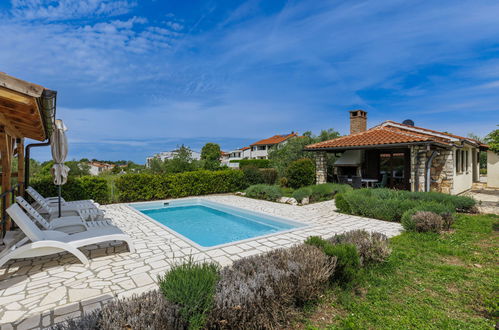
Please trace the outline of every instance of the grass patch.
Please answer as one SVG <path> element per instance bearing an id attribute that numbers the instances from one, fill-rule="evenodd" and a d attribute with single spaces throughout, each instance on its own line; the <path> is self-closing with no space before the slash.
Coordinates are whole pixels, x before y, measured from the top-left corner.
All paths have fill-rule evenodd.
<path id="1" fill-rule="evenodd" d="M 498 223 L 499 215 L 458 215 L 453 231 L 443 234 L 406 232 L 391 239 L 390 246 L 393 252 L 387 262 L 363 269 L 359 273 L 359 287 L 346 289 L 337 287 L 330 290 L 322 301 L 298 327 L 310 329 L 378 329 L 428 328 L 443 329 L 490 329 L 494 327 L 498 317 L 499 268 L 497 262 L 499 243 Z"/>

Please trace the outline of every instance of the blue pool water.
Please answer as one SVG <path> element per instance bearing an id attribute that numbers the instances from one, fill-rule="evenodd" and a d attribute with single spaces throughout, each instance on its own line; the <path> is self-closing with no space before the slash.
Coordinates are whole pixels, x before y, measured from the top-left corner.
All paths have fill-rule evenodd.
<path id="1" fill-rule="evenodd" d="M 226 206 L 211 202 L 196 200 L 192 202 L 187 202 L 177 201 L 177 203 L 173 202 L 168 205 L 154 204 L 140 204 L 131 206 L 153 219 L 203 247 L 209 247 L 269 234 L 304 226 L 302 224 L 236 208 Z"/>

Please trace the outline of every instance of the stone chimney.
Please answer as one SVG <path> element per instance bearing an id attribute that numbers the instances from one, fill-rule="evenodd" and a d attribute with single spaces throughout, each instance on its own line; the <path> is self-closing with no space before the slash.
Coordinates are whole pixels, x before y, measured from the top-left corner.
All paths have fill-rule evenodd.
<path id="1" fill-rule="evenodd" d="M 367 112 L 364 111 L 359 109 L 359 110 L 348 111 L 350 112 L 350 134 L 353 134 L 362 132 L 366 131 L 367 127 Z"/>

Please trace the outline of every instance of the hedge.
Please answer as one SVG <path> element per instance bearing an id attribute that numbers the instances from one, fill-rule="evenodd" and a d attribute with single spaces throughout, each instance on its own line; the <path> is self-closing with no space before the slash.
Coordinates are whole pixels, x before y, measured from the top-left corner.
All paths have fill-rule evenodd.
<path id="1" fill-rule="evenodd" d="M 259 168 L 269 168 L 271 167 L 271 163 L 270 160 L 266 159 L 243 159 L 239 161 L 239 167 L 242 168 L 246 166 L 253 166 Z"/>
<path id="2" fill-rule="evenodd" d="M 132 173 L 123 175 L 116 180 L 116 186 L 120 201 L 125 202 L 153 200 L 169 198 L 175 198 L 200 195 L 233 192 L 246 188 L 246 184 L 243 171 L 228 169 L 230 170 L 211 171 L 203 170 L 166 175 L 161 174 Z"/>
<path id="3" fill-rule="evenodd" d="M 400 222 L 404 213 L 409 210 L 415 208 L 422 211 L 426 210 L 419 208 L 422 205 L 428 205 L 439 204 L 452 211 L 467 212 L 473 212 L 475 207 L 476 201 L 470 197 L 460 196 L 455 196 L 434 192 L 414 192 L 386 189 L 360 189 L 338 194 L 335 196 L 336 206 L 340 212 L 384 220 Z"/>
<path id="4" fill-rule="evenodd" d="M 315 180 L 315 165 L 313 161 L 307 158 L 303 158 L 292 162 L 286 169 L 286 177 L 288 181 L 288 186 L 295 189 L 314 184 Z"/>
<path id="5" fill-rule="evenodd" d="M 64 199 L 68 201 L 92 199 L 97 202 L 103 204 L 110 202 L 110 192 L 107 180 L 96 176 L 83 176 L 81 177 L 69 177 L 67 182 L 61 187 L 61 194 Z M 44 197 L 52 197 L 58 195 L 58 187 L 53 183 L 53 179 L 50 175 L 45 177 L 34 179 L 29 184 Z"/>

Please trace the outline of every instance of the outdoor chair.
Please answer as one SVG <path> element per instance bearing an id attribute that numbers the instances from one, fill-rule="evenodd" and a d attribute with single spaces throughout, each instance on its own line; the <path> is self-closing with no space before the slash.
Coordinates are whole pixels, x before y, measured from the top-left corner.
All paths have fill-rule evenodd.
<path id="1" fill-rule="evenodd" d="M 383 188 L 387 186 L 388 181 L 388 177 L 387 173 L 384 173 L 382 177 L 382 178 L 381 182 L 377 183 L 374 184 L 374 187 L 377 188 Z"/>
<path id="2" fill-rule="evenodd" d="M 118 228 L 113 226 L 111 227 L 91 229 L 86 231 L 70 235 L 61 231 L 47 230 L 40 229 L 28 216 L 21 208 L 18 204 L 13 204 L 7 209 L 7 213 L 19 227 L 26 236 L 11 247 L 6 249 L 0 253 L 0 268 L 8 261 L 12 259 L 36 257 L 64 252 L 69 252 L 79 259 L 83 264 L 87 264 L 89 260 L 78 248 L 89 245 L 97 244 L 109 241 L 122 241 L 126 242 L 131 253 L 135 251 L 133 243 L 130 237 Z"/>
<path id="3" fill-rule="evenodd" d="M 338 175 L 338 182 L 341 184 L 349 184 L 348 179 L 348 177 L 344 175 Z"/>
<path id="4" fill-rule="evenodd" d="M 92 201 L 86 200 L 88 201 L 81 201 L 71 202 L 61 201 L 61 216 L 72 216 L 77 215 L 85 219 L 94 219 L 103 218 L 104 214 L 102 210 L 98 209 L 96 205 Z M 34 200 L 38 207 L 36 208 L 38 212 L 43 214 L 47 214 L 49 219 L 55 218 L 59 216 L 58 207 L 58 201 L 54 202 L 49 202 L 41 195 L 35 190 L 30 186 L 26 191 Z"/>
<path id="5" fill-rule="evenodd" d="M 352 186 L 354 189 L 358 189 L 362 188 L 362 177 L 358 176 L 352 176 Z"/>
<path id="6" fill-rule="evenodd" d="M 33 221 L 46 230 L 55 230 L 64 232 L 70 234 L 86 231 L 90 229 L 111 227 L 115 227 L 109 219 L 87 221 L 79 215 L 75 216 L 66 216 L 47 220 L 24 199 L 20 196 L 16 197 L 16 201 L 27 213 Z"/>

